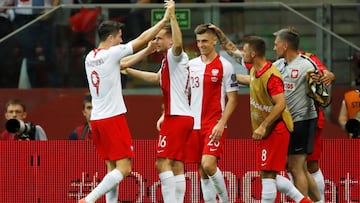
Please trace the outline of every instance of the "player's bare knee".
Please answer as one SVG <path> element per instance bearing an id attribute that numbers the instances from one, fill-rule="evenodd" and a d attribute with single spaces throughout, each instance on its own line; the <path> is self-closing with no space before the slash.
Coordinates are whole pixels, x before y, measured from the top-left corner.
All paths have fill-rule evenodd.
<path id="1" fill-rule="evenodd" d="M 119 165 L 115 168 L 120 171 L 125 178 L 127 176 L 131 173 L 132 169 L 131 164 L 122 164 L 124 165 Z"/>
<path id="2" fill-rule="evenodd" d="M 172 163 L 170 159 L 164 158 L 157 158 L 155 165 L 156 165 L 156 170 L 157 168 L 158 172 L 164 172 L 162 171 L 172 170 L 172 166 L 171 165 Z"/>
<path id="3" fill-rule="evenodd" d="M 309 161 L 307 164 L 307 168 L 310 173 L 314 173 L 318 171 L 319 170 L 319 166 L 317 161 Z"/>
<path id="4" fill-rule="evenodd" d="M 126 166 L 128 167 L 123 167 L 119 169 L 118 169 L 122 174 L 125 178 L 127 176 L 131 173 L 132 169 L 131 166 Z"/>
<path id="5" fill-rule="evenodd" d="M 203 160 L 201 164 L 202 166 L 202 167 L 206 174 L 211 176 L 215 174 L 217 169 L 217 166 L 212 163 L 204 161 Z"/>

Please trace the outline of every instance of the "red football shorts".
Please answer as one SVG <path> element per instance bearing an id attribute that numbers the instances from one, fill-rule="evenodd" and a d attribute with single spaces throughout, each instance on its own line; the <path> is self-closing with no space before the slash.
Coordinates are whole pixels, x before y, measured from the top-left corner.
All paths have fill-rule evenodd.
<path id="1" fill-rule="evenodd" d="M 285 170 L 289 142 L 290 138 L 290 134 L 283 121 L 277 123 L 271 133 L 264 139 L 256 142 L 258 142 L 256 150 L 256 160 L 257 170 L 261 170 L 280 171 Z"/>
<path id="2" fill-rule="evenodd" d="M 104 160 L 120 160 L 126 158 L 130 158 L 134 156 L 134 151 L 132 143 L 131 135 L 126 121 L 124 114 L 104 119 L 96 120 L 92 120 L 91 124 L 93 136 L 93 140 L 96 150 L 100 156 Z"/>
<path id="3" fill-rule="evenodd" d="M 193 117 L 189 116 L 165 116 L 163 123 L 162 123 L 158 138 L 158 142 L 156 148 L 156 156 L 159 158 L 167 158 L 180 161 L 185 161 L 185 146 L 193 128 L 194 121 Z"/>
<path id="4" fill-rule="evenodd" d="M 186 157 L 185 162 L 188 163 L 201 163 L 202 155 L 212 155 L 218 158 L 220 158 L 221 154 L 222 154 L 223 148 L 225 142 L 227 129 L 225 127 L 223 133 L 219 141 L 215 142 L 211 141 L 209 137 L 211 134 L 214 126 L 206 128 L 205 126 L 203 129 L 199 130 L 193 130 L 187 143 L 186 148 Z"/>

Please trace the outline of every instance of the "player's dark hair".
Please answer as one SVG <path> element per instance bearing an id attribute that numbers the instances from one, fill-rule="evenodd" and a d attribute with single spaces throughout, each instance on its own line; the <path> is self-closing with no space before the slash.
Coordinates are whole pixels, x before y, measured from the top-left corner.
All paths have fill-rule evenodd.
<path id="1" fill-rule="evenodd" d="M 210 24 L 211 25 L 210 23 L 205 23 L 207 24 L 201 24 L 196 27 L 194 31 L 194 32 L 196 35 L 199 34 L 210 33 L 216 36 L 217 36 L 215 30 L 213 28 L 209 28 Z"/>
<path id="2" fill-rule="evenodd" d="M 253 51 L 255 51 L 257 56 L 262 57 L 266 56 L 265 55 L 266 49 L 265 41 L 260 37 L 256 36 L 249 36 L 244 38 L 243 42 L 249 44 L 249 48 Z"/>
<path id="3" fill-rule="evenodd" d="M 109 35 L 116 35 L 124 26 L 124 24 L 119 22 L 107 20 L 105 21 L 104 21 L 98 26 L 98 30 L 97 30 L 100 42 L 101 41 L 105 41 Z"/>

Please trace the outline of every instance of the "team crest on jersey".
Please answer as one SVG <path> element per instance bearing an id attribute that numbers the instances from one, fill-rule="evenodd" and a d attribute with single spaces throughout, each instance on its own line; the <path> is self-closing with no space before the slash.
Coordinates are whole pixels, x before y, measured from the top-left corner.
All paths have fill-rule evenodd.
<path id="1" fill-rule="evenodd" d="M 297 69 L 292 69 L 291 74 L 291 78 L 294 79 L 298 78 L 299 72 L 299 70 Z"/>
<path id="2" fill-rule="evenodd" d="M 212 76 L 211 77 L 211 81 L 213 82 L 217 82 L 218 80 L 219 69 L 212 69 L 211 72 Z"/>

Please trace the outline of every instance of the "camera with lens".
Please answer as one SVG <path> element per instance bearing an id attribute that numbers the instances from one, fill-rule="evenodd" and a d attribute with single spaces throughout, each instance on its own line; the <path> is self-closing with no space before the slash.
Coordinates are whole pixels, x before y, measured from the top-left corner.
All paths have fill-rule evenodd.
<path id="1" fill-rule="evenodd" d="M 351 137 L 353 138 L 360 138 L 360 122 L 356 119 L 350 119 L 346 122 L 345 127 L 346 131 L 353 136 Z"/>
<path id="2" fill-rule="evenodd" d="M 34 125 L 30 122 L 25 122 L 21 120 L 15 119 L 9 119 L 6 123 L 6 130 L 10 133 L 18 136 L 20 138 L 18 139 L 25 140 L 29 139 L 31 140 L 35 140 L 35 138 L 36 126 Z"/>

